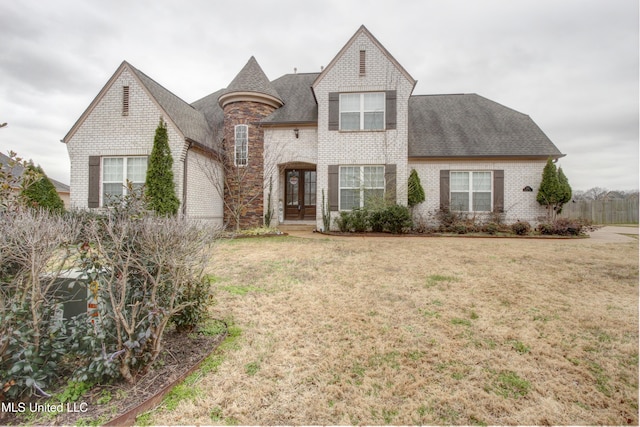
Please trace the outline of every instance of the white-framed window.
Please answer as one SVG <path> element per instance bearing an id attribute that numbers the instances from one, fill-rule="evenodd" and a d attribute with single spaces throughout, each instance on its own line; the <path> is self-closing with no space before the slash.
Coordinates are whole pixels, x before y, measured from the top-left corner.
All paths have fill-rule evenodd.
<path id="1" fill-rule="evenodd" d="M 492 209 L 492 172 L 488 171 L 450 171 L 450 207 L 452 211 L 475 212 L 490 212 Z"/>
<path id="2" fill-rule="evenodd" d="M 385 118 L 385 92 L 368 92 L 366 93 L 346 93 L 340 94 L 339 105 L 340 103 L 340 130 L 384 130 Z"/>
<path id="3" fill-rule="evenodd" d="M 144 185 L 146 179 L 147 163 L 147 156 L 136 156 L 134 157 L 106 157 L 102 158 L 102 206 L 106 205 L 120 197 L 126 195 L 128 190 L 126 184 L 129 180 L 133 185 L 134 190 Z"/>
<path id="4" fill-rule="evenodd" d="M 235 143 L 234 156 L 234 162 L 235 166 L 246 166 L 248 163 L 248 125 L 235 125 L 235 134 L 234 139 Z"/>
<path id="5" fill-rule="evenodd" d="M 374 166 L 341 166 L 339 172 L 339 210 L 349 210 L 363 208 L 374 199 L 381 198 L 384 196 L 385 186 L 385 171 L 384 166 L 372 165 Z"/>

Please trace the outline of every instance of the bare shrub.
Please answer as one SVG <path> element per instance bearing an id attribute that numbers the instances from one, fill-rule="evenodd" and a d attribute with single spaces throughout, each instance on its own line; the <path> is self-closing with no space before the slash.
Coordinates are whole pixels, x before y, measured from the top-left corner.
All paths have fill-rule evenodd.
<path id="1" fill-rule="evenodd" d="M 135 373 L 144 373 L 161 351 L 163 334 L 169 322 L 187 308 L 203 303 L 207 300 L 186 298 L 194 291 L 194 283 L 201 282 L 210 247 L 216 236 L 212 229 L 181 218 L 149 216 L 133 219 L 126 215 L 111 214 L 105 217 L 90 220 L 87 230 L 88 244 L 83 246 L 82 258 L 93 260 L 84 267 L 95 288 L 100 308 L 97 318 L 97 338 L 103 340 L 103 360 L 112 361 L 115 354 L 119 356 L 119 372 L 126 381 L 133 382 Z M 86 377 L 102 371 L 96 366 L 96 371 L 85 372 Z"/>
<path id="2" fill-rule="evenodd" d="M 62 318 L 58 313 L 60 303 L 55 296 L 57 278 L 64 268 L 68 267 L 67 262 L 72 253 L 71 249 L 79 232 L 79 222 L 43 211 L 15 207 L 11 210 L 0 214 L 0 398 L 3 392 L 14 398 L 28 390 L 42 394 L 57 373 L 58 363 L 65 351 L 64 342 L 66 335 Z"/>

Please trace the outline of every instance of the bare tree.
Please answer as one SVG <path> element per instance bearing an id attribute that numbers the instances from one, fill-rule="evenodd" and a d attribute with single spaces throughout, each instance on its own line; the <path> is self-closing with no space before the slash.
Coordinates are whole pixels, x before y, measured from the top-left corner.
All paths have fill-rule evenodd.
<path id="1" fill-rule="evenodd" d="M 248 164 L 243 166 L 236 166 L 235 161 L 235 152 L 230 149 L 225 150 L 224 144 L 220 144 L 217 156 L 199 161 L 199 166 L 223 201 L 224 208 L 227 225 L 233 226 L 236 231 L 240 229 L 248 212 L 264 194 L 269 187 L 270 178 L 279 171 L 279 166 L 282 161 L 287 142 L 271 141 L 265 135 L 260 149 L 250 153 Z M 262 224 L 264 220 L 262 210 L 259 218 L 253 218 L 253 222 Z M 258 165 L 251 162 L 259 162 L 263 161 L 263 167 L 260 173 Z"/>
<path id="2" fill-rule="evenodd" d="M 590 200 L 601 200 L 605 199 L 609 191 L 608 189 L 600 187 L 594 187 L 585 191 L 584 194 L 585 199 Z"/>

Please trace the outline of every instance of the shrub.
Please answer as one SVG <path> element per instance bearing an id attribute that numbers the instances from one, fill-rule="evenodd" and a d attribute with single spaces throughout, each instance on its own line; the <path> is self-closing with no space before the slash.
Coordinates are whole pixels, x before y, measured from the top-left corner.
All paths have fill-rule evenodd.
<path id="1" fill-rule="evenodd" d="M 589 229 L 590 225 L 587 221 L 577 219 L 559 218 L 552 222 L 548 223 L 542 223 L 538 225 L 537 229 L 540 234 L 545 235 L 574 236 L 584 235 L 587 229 Z"/>
<path id="2" fill-rule="evenodd" d="M 38 176 L 38 179 L 26 188 L 22 189 L 22 194 L 30 206 L 37 208 L 41 208 L 49 211 L 53 213 L 62 213 L 64 210 L 64 204 L 57 192 L 54 185 L 48 178 L 41 167 L 30 164 L 26 167 L 34 176 Z"/>
<path id="3" fill-rule="evenodd" d="M 549 223 L 540 223 L 537 228 L 537 230 L 540 234 L 545 235 L 553 235 L 554 233 L 554 228 L 553 224 Z"/>
<path id="4" fill-rule="evenodd" d="M 334 219 L 335 224 L 338 226 L 339 231 L 343 232 L 347 232 L 351 231 L 351 213 L 348 211 L 340 211 L 339 216 Z"/>
<path id="5" fill-rule="evenodd" d="M 460 212 L 456 212 L 445 209 L 446 210 L 441 210 L 436 213 L 436 219 L 439 223 L 438 231 L 448 233 L 465 234 L 471 232 L 485 231 L 477 222 L 475 215 L 469 216 L 469 214 Z"/>
<path id="6" fill-rule="evenodd" d="M 511 230 L 517 235 L 525 235 L 529 234 L 531 230 L 531 226 L 528 222 L 524 221 L 517 221 L 511 225 Z"/>
<path id="7" fill-rule="evenodd" d="M 175 193 L 175 188 L 174 177 L 172 168 L 173 164 L 173 160 L 169 145 L 166 124 L 162 118 L 161 118 L 155 134 L 153 146 L 149 159 L 145 183 L 145 193 L 149 208 L 161 215 L 175 215 L 177 214 L 180 203 Z"/>
<path id="8" fill-rule="evenodd" d="M 354 209 L 350 215 L 350 227 L 353 231 L 358 232 L 365 232 L 369 227 L 369 212 L 365 209 Z"/>
<path id="9" fill-rule="evenodd" d="M 145 372 L 161 351 L 163 334 L 170 320 L 182 314 L 181 323 L 186 326 L 202 312 L 203 288 L 193 287 L 200 280 L 207 261 L 208 249 L 212 237 L 207 228 L 177 217 L 158 217 L 150 214 L 137 219 L 111 212 L 107 217 L 90 221 L 87 234 L 90 244 L 84 245 L 81 259 L 91 261 L 84 264 L 87 277 L 95 287 L 99 302 L 95 339 L 100 340 L 103 348 L 99 362 L 113 362 L 115 355 L 120 375 L 129 382 L 133 382 L 135 374 Z M 189 313 L 183 311 L 188 307 L 194 307 L 194 311 Z M 102 372 L 96 366 L 96 372 Z M 94 374 L 86 371 L 85 375 Z"/>
<path id="10" fill-rule="evenodd" d="M 394 234 L 399 234 L 407 232 L 412 226 L 412 221 L 411 214 L 408 207 L 401 205 L 395 204 L 387 207 L 382 213 L 382 222 L 384 225 L 384 229 Z"/>
<path id="11" fill-rule="evenodd" d="M 188 303 L 185 307 L 174 315 L 171 320 L 176 326 L 177 330 L 184 332 L 193 330 L 196 326 L 204 321 L 207 317 L 207 310 L 208 304 L 211 298 L 210 288 L 211 280 L 208 276 L 204 276 L 201 280 L 196 280 L 187 284 L 182 294 L 179 298 L 178 303 L 181 304 Z"/>
<path id="12" fill-rule="evenodd" d="M 439 224 L 438 230 L 441 232 L 450 232 L 454 231 L 454 228 L 460 228 L 456 226 L 460 225 L 463 220 L 462 216 L 458 212 L 452 211 L 448 209 L 441 209 L 436 213 L 435 217 Z"/>
<path id="13" fill-rule="evenodd" d="M 44 390 L 57 377 L 60 361 L 67 350 L 65 344 L 67 335 L 60 311 L 60 302 L 56 296 L 57 278 L 68 263 L 71 253 L 68 249 L 78 234 L 78 222 L 46 212 L 17 207 L 10 213 L 0 213 L 0 401 L 4 394 L 14 399 L 28 392 L 44 396 Z"/>
<path id="14" fill-rule="evenodd" d="M 415 169 L 412 169 L 409 176 L 408 181 L 408 203 L 409 207 L 413 207 L 425 201 L 425 193 L 420 181 L 418 174 Z"/>
<path id="15" fill-rule="evenodd" d="M 385 225 L 385 209 L 379 209 L 370 212 L 369 217 L 369 224 L 373 232 L 379 233 L 384 231 Z"/>
<path id="16" fill-rule="evenodd" d="M 500 224 L 493 222 L 489 222 L 485 224 L 484 224 L 482 228 L 482 231 L 491 235 L 494 235 L 502 230 Z"/>

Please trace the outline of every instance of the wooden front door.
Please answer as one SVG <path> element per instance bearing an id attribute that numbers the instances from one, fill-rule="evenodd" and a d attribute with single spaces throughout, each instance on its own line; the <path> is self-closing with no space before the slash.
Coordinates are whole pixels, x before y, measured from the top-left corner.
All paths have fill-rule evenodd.
<path id="1" fill-rule="evenodd" d="M 285 169 L 285 176 L 286 183 L 285 188 L 285 220 L 315 220 L 316 216 L 316 170 L 290 169 Z"/>

